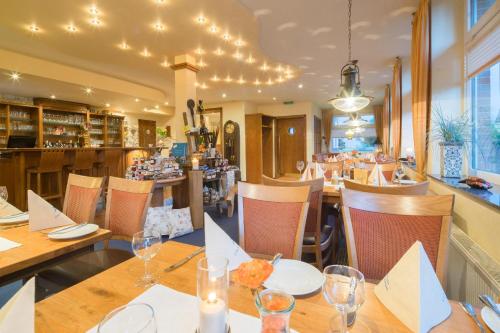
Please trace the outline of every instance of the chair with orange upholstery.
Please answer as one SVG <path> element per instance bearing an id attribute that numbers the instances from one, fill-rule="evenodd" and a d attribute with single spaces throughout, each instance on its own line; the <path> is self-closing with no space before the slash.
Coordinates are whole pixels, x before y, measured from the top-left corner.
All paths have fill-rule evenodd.
<path id="1" fill-rule="evenodd" d="M 292 187 L 270 186 L 238 182 L 238 189 L 239 242 L 241 247 L 251 255 L 265 257 L 271 257 L 280 252 L 286 258 L 300 260 L 302 255 L 302 246 L 307 215 L 310 186 Z"/>
<path id="2" fill-rule="evenodd" d="M 342 208 L 348 253 L 349 265 L 358 269 L 370 280 L 381 280 L 416 241 L 421 242 L 442 285 L 445 286 L 447 257 L 454 199 L 454 195 L 438 195 L 410 196 L 368 193 L 346 189 L 341 190 Z"/>
<path id="3" fill-rule="evenodd" d="M 97 203 L 102 191 L 103 178 L 91 177 L 83 176 L 75 174 L 69 174 L 68 178 L 63 207 L 63 213 L 75 222 L 78 223 L 93 223 L 95 215 Z"/>
<path id="4" fill-rule="evenodd" d="M 119 240 L 131 241 L 134 233 L 142 231 L 154 188 L 154 181 L 137 181 L 110 177 L 108 188 L 105 217 L 105 227 L 112 232 L 112 239 Z M 135 256 L 129 251 L 109 247 L 109 242 L 105 241 L 103 250 L 90 252 L 70 259 L 63 263 L 38 273 L 40 285 L 48 291 L 60 290 L 75 284 Z"/>
<path id="5" fill-rule="evenodd" d="M 289 187 L 310 186 L 310 196 L 302 250 L 303 255 L 302 260 L 312 263 L 321 270 L 331 256 L 332 250 L 331 246 L 333 238 L 333 228 L 326 224 L 322 226 L 322 202 L 324 182 L 322 178 L 306 181 L 288 181 L 273 179 L 262 175 L 263 185 Z M 313 258 L 309 258 L 308 254 L 312 254 Z"/>
<path id="6" fill-rule="evenodd" d="M 429 181 L 422 182 L 411 185 L 378 186 L 365 184 L 355 181 L 344 179 L 344 185 L 346 189 L 350 189 L 358 191 L 373 193 L 389 194 L 398 195 L 424 195 L 427 193 L 429 185 Z"/>

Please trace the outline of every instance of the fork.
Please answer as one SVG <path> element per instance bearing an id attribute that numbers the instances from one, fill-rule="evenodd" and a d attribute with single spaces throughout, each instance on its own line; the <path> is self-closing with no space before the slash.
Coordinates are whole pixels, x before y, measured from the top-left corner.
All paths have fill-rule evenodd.
<path id="1" fill-rule="evenodd" d="M 460 304 L 464 310 L 474 321 L 479 328 L 481 333 L 485 333 L 485 330 L 483 326 L 479 320 L 473 307 L 470 303 L 462 302 L 460 302 Z"/>

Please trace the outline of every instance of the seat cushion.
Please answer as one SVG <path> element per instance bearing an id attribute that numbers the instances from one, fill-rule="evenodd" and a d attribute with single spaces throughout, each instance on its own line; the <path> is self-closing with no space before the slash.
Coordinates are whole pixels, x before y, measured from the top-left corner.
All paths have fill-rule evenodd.
<path id="1" fill-rule="evenodd" d="M 321 232 L 321 244 L 327 241 L 333 231 L 333 227 L 329 225 L 324 225 Z M 304 237 L 303 244 L 304 245 L 315 245 L 315 237 L 313 236 L 307 236 L 309 237 Z"/>
<path id="2" fill-rule="evenodd" d="M 43 271 L 38 274 L 40 276 L 44 279 L 65 287 L 71 286 L 95 275 L 107 269 L 131 258 L 135 255 L 127 251 L 116 249 L 104 249 L 98 251 L 87 253 L 74 258 L 70 258 L 68 261 Z"/>

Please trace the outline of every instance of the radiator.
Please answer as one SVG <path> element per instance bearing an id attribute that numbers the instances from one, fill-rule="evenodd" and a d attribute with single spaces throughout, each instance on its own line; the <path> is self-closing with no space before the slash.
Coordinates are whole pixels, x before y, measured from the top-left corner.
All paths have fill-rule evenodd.
<path id="1" fill-rule="evenodd" d="M 477 244 L 460 229 L 456 226 L 452 224 L 451 233 L 448 262 L 447 283 L 446 292 L 449 299 L 460 301 L 465 301 L 477 306 L 483 306 L 477 296 L 483 294 L 488 294 L 498 299 L 500 292 L 500 264 L 483 251 Z"/>

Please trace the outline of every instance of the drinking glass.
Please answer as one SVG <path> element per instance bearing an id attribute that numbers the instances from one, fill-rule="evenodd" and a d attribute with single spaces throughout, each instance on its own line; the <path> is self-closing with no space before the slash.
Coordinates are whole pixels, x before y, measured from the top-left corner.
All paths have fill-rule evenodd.
<path id="1" fill-rule="evenodd" d="M 99 333 L 114 333 L 118 332 L 137 333 L 157 333 L 156 321 L 154 311 L 150 305 L 142 303 L 134 303 L 125 305 L 114 310 L 105 316 L 105 318 L 99 323 L 97 331 Z"/>
<path id="2" fill-rule="evenodd" d="M 290 331 L 289 323 L 291 314 L 295 306 L 295 301 L 294 297 L 278 290 L 267 289 L 259 293 L 260 297 L 256 297 L 256 305 L 260 315 L 261 321 L 261 332 L 264 333 L 270 332 L 289 333 Z"/>
<path id="3" fill-rule="evenodd" d="M 303 169 L 304 169 L 305 166 L 304 161 L 297 161 L 296 163 L 296 167 L 300 174 L 301 174 Z"/>
<path id="4" fill-rule="evenodd" d="M 152 230 L 150 231 L 144 231 L 138 232 L 133 235 L 132 244 L 133 251 L 136 256 L 144 261 L 145 271 L 144 275 L 137 285 L 147 287 L 155 283 L 153 275 L 149 270 L 149 262 L 159 251 L 161 247 L 161 237 L 160 233 L 156 230 Z"/>
<path id="5" fill-rule="evenodd" d="M 8 198 L 8 191 L 6 186 L 0 186 L 0 198 L 4 199 L 6 202 Z"/>
<path id="6" fill-rule="evenodd" d="M 351 267 L 339 265 L 330 265 L 325 268 L 323 272 L 325 279 L 323 286 L 323 295 L 327 302 L 335 307 L 339 312 L 342 320 L 341 322 L 340 333 L 347 333 L 347 327 L 353 325 L 355 318 L 357 309 L 363 304 L 365 299 L 364 284 L 365 280 L 363 274 L 357 270 Z M 331 327 L 332 333 L 335 327 Z"/>

